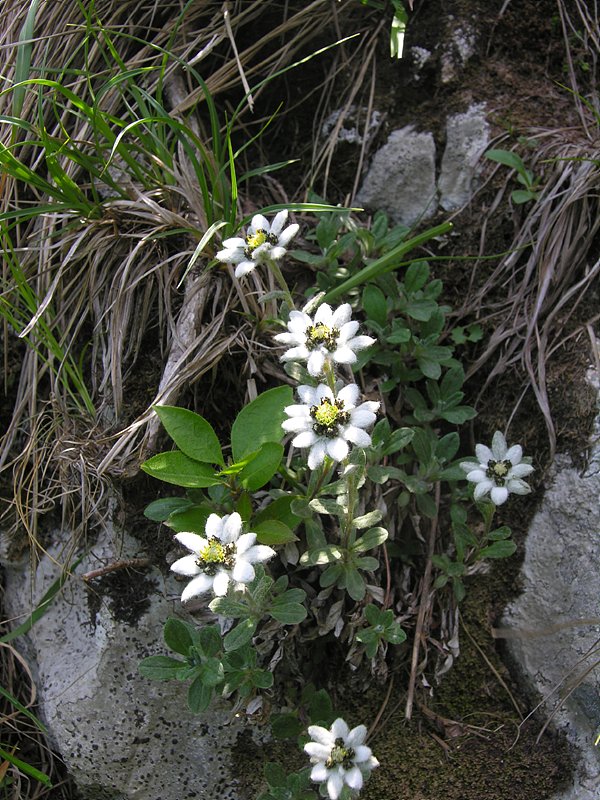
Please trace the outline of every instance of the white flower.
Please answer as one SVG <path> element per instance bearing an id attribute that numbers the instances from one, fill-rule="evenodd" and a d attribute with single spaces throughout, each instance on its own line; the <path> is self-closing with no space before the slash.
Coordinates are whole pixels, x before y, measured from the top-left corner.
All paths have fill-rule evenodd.
<path id="1" fill-rule="evenodd" d="M 223 242 L 224 249 L 215 254 L 217 259 L 227 263 L 236 264 L 235 276 L 239 278 L 253 270 L 258 264 L 281 260 L 285 255 L 286 248 L 299 229 L 299 224 L 292 224 L 283 229 L 288 215 L 287 209 L 277 213 L 271 224 L 263 215 L 258 214 L 253 217 L 245 238 L 235 237 L 228 239 Z"/>
<path id="2" fill-rule="evenodd" d="M 349 443 L 362 447 L 370 446 L 371 438 L 364 429 L 372 425 L 376 418 L 375 414 L 380 404 L 376 401 L 366 401 L 357 406 L 359 395 L 359 387 L 355 384 L 350 384 L 341 389 L 335 398 L 328 385 L 320 384 L 316 388 L 305 385 L 298 386 L 298 394 L 302 404 L 287 406 L 285 411 L 289 418 L 282 423 L 283 430 L 297 434 L 292 441 L 293 446 L 300 448 L 309 448 L 308 465 L 310 469 L 315 469 L 322 463 L 326 454 L 335 461 L 341 461 L 347 457 L 349 450 Z"/>
<path id="3" fill-rule="evenodd" d="M 306 361 L 309 374 L 314 377 L 322 376 L 325 364 L 333 362 L 340 364 L 354 364 L 357 359 L 356 352 L 373 344 L 376 340 L 368 336 L 355 336 L 360 324 L 351 320 L 351 304 L 344 304 L 334 311 L 325 303 L 318 308 L 313 320 L 307 313 L 295 310 L 291 311 L 288 323 L 288 333 L 276 334 L 275 340 L 291 347 L 282 357 L 282 361 Z"/>
<path id="4" fill-rule="evenodd" d="M 266 561 L 276 554 L 269 546 L 255 545 L 256 533 L 241 534 L 242 522 L 240 515 L 236 512 L 221 518 L 215 514 L 210 514 L 205 527 L 205 538 L 193 532 L 180 532 L 174 537 L 193 554 L 177 559 L 171 566 L 171 570 L 178 574 L 192 578 L 182 593 L 182 602 L 212 590 L 216 596 L 224 596 L 231 581 L 239 585 L 249 583 L 256 576 L 253 564 Z"/>
<path id="5" fill-rule="evenodd" d="M 311 780 L 320 783 L 326 782 L 328 793 L 331 800 L 337 800 L 345 784 L 357 794 L 361 789 L 365 778 L 368 778 L 372 770 L 380 765 L 372 753 L 371 749 L 364 744 L 367 732 L 365 725 L 360 725 L 350 730 L 344 719 L 338 718 L 329 729 L 314 725 L 307 728 L 312 740 L 303 747 L 314 765 L 311 772 Z"/>
<path id="6" fill-rule="evenodd" d="M 514 445 L 508 448 L 505 438 L 501 432 L 497 431 L 493 437 L 491 449 L 482 444 L 476 444 L 476 456 L 480 463 L 464 462 L 459 465 L 467 474 L 465 479 L 476 484 L 474 491 L 474 499 L 479 500 L 490 492 L 491 501 L 497 506 L 503 504 L 511 493 L 523 495 L 528 494 L 531 490 L 530 486 L 522 479 L 534 470 L 533 466 L 527 463 L 522 463 L 523 454 L 521 445 Z"/>

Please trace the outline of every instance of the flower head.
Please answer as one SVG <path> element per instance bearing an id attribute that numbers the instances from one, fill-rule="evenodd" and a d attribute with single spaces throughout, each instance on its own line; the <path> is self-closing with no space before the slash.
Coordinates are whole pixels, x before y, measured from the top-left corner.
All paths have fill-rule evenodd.
<path id="1" fill-rule="evenodd" d="M 523 495 L 528 494 L 531 490 L 530 486 L 522 479 L 534 470 L 533 465 L 526 463 L 522 463 L 523 455 L 521 445 L 514 445 L 508 448 L 505 438 L 501 432 L 497 431 L 493 437 L 491 449 L 482 444 L 476 444 L 476 457 L 480 463 L 464 462 L 459 465 L 466 473 L 467 480 L 476 484 L 474 491 L 474 499 L 479 500 L 489 493 L 492 502 L 497 506 L 503 504 L 511 493 Z"/>
<path id="2" fill-rule="evenodd" d="M 333 362 L 340 364 L 351 364 L 357 361 L 356 352 L 372 345 L 376 341 L 368 336 L 356 336 L 360 323 L 351 320 L 351 306 L 345 303 L 334 311 L 326 304 L 321 304 L 313 318 L 303 312 L 295 310 L 291 311 L 288 323 L 288 332 L 277 334 L 275 340 L 291 347 L 282 356 L 282 361 L 306 361 L 309 374 L 314 377 L 322 375 L 326 364 Z"/>
<path id="3" fill-rule="evenodd" d="M 171 566 L 171 570 L 178 574 L 192 578 L 182 593 L 182 602 L 212 590 L 217 597 L 225 595 L 231 581 L 239 585 L 251 582 L 255 576 L 253 564 L 266 561 L 276 554 L 273 549 L 264 545 L 255 545 L 256 533 L 241 533 L 243 523 L 238 512 L 221 517 L 211 513 L 206 523 L 204 537 L 192 532 L 181 532 L 174 537 L 192 553 L 177 560 Z"/>
<path id="4" fill-rule="evenodd" d="M 297 448 L 309 448 L 308 465 L 310 469 L 314 469 L 322 463 L 326 454 L 335 461 L 341 461 L 347 457 L 350 443 L 362 447 L 370 446 L 371 438 L 365 429 L 373 424 L 376 418 L 375 414 L 380 404 L 376 401 L 366 401 L 357 406 L 359 391 L 357 384 L 350 384 L 342 388 L 335 397 L 330 388 L 324 384 L 320 384 L 316 387 L 302 385 L 298 387 L 298 396 L 303 403 L 286 407 L 285 411 L 289 418 L 282 423 L 284 430 L 296 434 L 291 443 Z"/>
<path id="5" fill-rule="evenodd" d="M 364 781 L 380 763 L 372 754 L 371 749 L 364 744 L 367 732 L 365 725 L 360 725 L 350 730 L 344 719 L 338 718 L 329 729 L 314 725 L 307 728 L 312 740 L 304 746 L 305 752 L 310 756 L 313 766 L 310 779 L 319 783 L 326 783 L 327 791 L 331 800 L 337 800 L 345 784 L 357 794 L 361 789 Z"/>
<path id="6" fill-rule="evenodd" d="M 215 254 L 218 260 L 236 265 L 235 276 L 239 278 L 253 270 L 258 264 L 281 260 L 285 255 L 287 246 L 299 229 L 299 224 L 292 224 L 283 229 L 288 215 L 287 209 L 277 213 L 271 224 L 261 213 L 254 216 L 248 228 L 245 238 L 235 237 L 223 241 L 224 249 Z"/>

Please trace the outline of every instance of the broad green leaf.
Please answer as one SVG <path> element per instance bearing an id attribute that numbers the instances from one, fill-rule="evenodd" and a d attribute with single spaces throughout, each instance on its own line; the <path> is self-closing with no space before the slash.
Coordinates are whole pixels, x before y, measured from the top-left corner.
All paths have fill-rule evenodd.
<path id="1" fill-rule="evenodd" d="M 467 406 L 458 406 L 455 408 L 450 410 L 442 411 L 439 414 L 440 418 L 457 425 L 462 424 L 467 421 L 474 418 L 477 414 L 476 410 L 474 408 Z"/>
<path id="2" fill-rule="evenodd" d="M 304 727 L 296 715 L 289 713 L 277 714 L 271 717 L 271 731 L 274 737 L 281 739 L 296 737 L 301 733 Z"/>
<path id="3" fill-rule="evenodd" d="M 380 565 L 379 559 L 369 556 L 363 556 L 358 558 L 354 562 L 354 566 L 359 569 L 366 571 L 375 571 Z"/>
<path id="4" fill-rule="evenodd" d="M 362 553 L 375 548 L 385 542 L 388 537 L 388 531 L 382 527 L 374 527 L 369 530 L 353 544 L 352 550 L 356 553 Z"/>
<path id="5" fill-rule="evenodd" d="M 525 172 L 525 166 L 520 156 L 514 152 L 497 149 L 491 149 L 485 152 L 485 157 L 496 162 L 510 167 L 518 172 Z"/>
<path id="6" fill-rule="evenodd" d="M 284 433 L 281 425 L 285 418 L 284 408 L 293 403 L 293 395 L 290 386 L 279 386 L 263 393 L 242 409 L 233 423 L 231 435 L 232 454 L 235 461 L 239 461 L 248 454 L 255 452 L 260 445 L 266 442 L 275 442 L 280 443 Z"/>
<path id="7" fill-rule="evenodd" d="M 190 410 L 172 406 L 153 406 L 167 432 L 181 451 L 190 458 L 202 462 L 223 465 L 224 461 L 219 440 L 211 425 L 201 416 Z"/>
<path id="8" fill-rule="evenodd" d="M 271 546 L 285 544 L 289 542 L 297 540 L 297 538 L 292 530 L 286 525 L 278 520 L 275 519 L 271 520 L 266 520 L 252 527 L 253 532 L 255 532 L 259 543 Z"/>
<path id="9" fill-rule="evenodd" d="M 354 528 L 358 530 L 368 528 L 375 525 L 381 520 L 382 514 L 378 509 L 358 517 L 354 518 L 352 522 Z"/>
<path id="10" fill-rule="evenodd" d="M 187 656 L 190 648 L 193 644 L 193 639 L 187 624 L 180 620 L 175 618 L 168 618 L 164 626 L 163 634 L 165 642 L 170 649 L 184 656 Z"/>
<path id="11" fill-rule="evenodd" d="M 273 684 L 274 680 L 274 676 L 270 671 L 266 670 L 254 670 L 251 675 L 252 684 L 257 688 L 264 689 L 270 688 Z"/>
<path id="12" fill-rule="evenodd" d="M 379 287 L 369 283 L 364 289 L 362 295 L 362 305 L 366 315 L 371 320 L 375 322 L 382 328 L 386 326 L 387 322 L 387 302 L 384 294 Z"/>
<path id="13" fill-rule="evenodd" d="M 436 457 L 441 461 L 450 461 L 454 457 L 458 450 L 460 443 L 460 441 L 458 433 L 452 432 L 441 438 L 437 443 L 435 450 Z"/>
<path id="14" fill-rule="evenodd" d="M 283 624 L 296 624 L 301 622 L 306 618 L 307 614 L 305 607 L 297 603 L 290 603 L 272 607 L 269 611 L 270 615 L 279 622 Z"/>
<path id="15" fill-rule="evenodd" d="M 490 545 L 480 550 L 478 554 L 479 558 L 506 558 L 513 555 L 517 548 L 516 544 L 511 540 L 502 540 L 494 542 Z"/>
<path id="16" fill-rule="evenodd" d="M 222 648 L 222 638 L 219 629 L 217 625 L 209 625 L 200 629 L 198 633 L 199 644 L 203 654 L 208 658 L 214 657 Z"/>
<path id="17" fill-rule="evenodd" d="M 266 521 L 277 520 L 284 524 L 289 528 L 293 530 L 300 524 L 301 518 L 292 512 L 291 505 L 297 499 L 292 495 L 287 495 L 277 498 L 254 516 L 252 525 L 258 525 Z M 251 528 L 255 531 L 256 527 Z"/>
<path id="18" fill-rule="evenodd" d="M 386 628 L 383 638 L 390 643 L 398 645 L 405 641 L 407 637 L 406 633 L 397 622 Z"/>
<path id="19" fill-rule="evenodd" d="M 309 703 L 309 713 L 310 719 L 313 724 L 329 725 L 333 721 L 334 715 L 333 707 L 331 699 L 328 693 L 325 689 L 320 689 L 311 696 Z"/>
<path id="20" fill-rule="evenodd" d="M 258 624 L 252 619 L 246 619 L 237 624 L 237 626 L 227 633 L 224 639 L 224 647 L 227 652 L 239 649 L 250 642 Z"/>
<path id="21" fill-rule="evenodd" d="M 345 570 L 344 579 L 345 587 L 348 593 L 353 600 L 358 601 L 362 600 L 366 591 L 366 587 L 364 579 L 357 569 L 349 567 Z"/>
<path id="22" fill-rule="evenodd" d="M 144 510 L 144 516 L 153 521 L 160 522 L 166 521 L 172 513 L 186 509 L 192 505 L 191 501 L 185 498 L 171 497 L 167 497 L 158 499 L 150 503 Z"/>
<path id="23" fill-rule="evenodd" d="M 248 463 L 238 474 L 238 480 L 244 488 L 251 492 L 256 491 L 267 483 L 275 474 L 280 466 L 283 455 L 284 449 L 280 443 L 272 442 L 265 442 Z"/>
<path id="24" fill-rule="evenodd" d="M 219 659 L 215 658 L 209 658 L 199 667 L 199 678 L 206 687 L 215 687 L 224 680 L 224 671 L 223 666 Z"/>
<path id="25" fill-rule="evenodd" d="M 381 610 L 371 603 L 364 608 L 364 614 L 367 620 L 371 626 L 376 626 L 381 624 L 381 620 L 382 614 Z"/>
<path id="26" fill-rule="evenodd" d="M 194 488 L 204 488 L 221 483 L 209 464 L 199 462 L 192 459 L 179 450 L 175 450 L 155 455 L 141 465 L 141 469 L 152 476 L 160 480 L 183 487 Z"/>
<path id="27" fill-rule="evenodd" d="M 429 278 L 430 270 L 429 265 L 424 261 L 413 262 L 407 269 L 403 281 L 405 289 L 409 294 L 417 291 L 423 287 Z"/>
<path id="28" fill-rule="evenodd" d="M 271 787 L 286 787 L 287 776 L 285 771 L 279 763 L 273 762 L 266 762 L 263 767 L 264 778 Z"/>
<path id="29" fill-rule="evenodd" d="M 250 612 L 248 606 L 243 603 L 231 599 L 227 597 L 215 597 L 209 604 L 209 608 L 214 613 L 224 617 L 236 618 L 248 616 Z"/>
<path id="30" fill-rule="evenodd" d="M 392 432 L 383 449 L 383 455 L 390 455 L 404 448 L 412 441 L 414 434 L 414 429 L 407 427 L 396 429 Z"/>
<path id="31" fill-rule="evenodd" d="M 492 541 L 497 541 L 507 539 L 511 536 L 511 529 L 507 526 L 503 526 L 490 532 L 487 536 L 488 539 Z"/>
<path id="32" fill-rule="evenodd" d="M 188 691 L 188 704 L 192 713 L 200 713 L 207 710 L 210 704 L 213 691 L 213 687 L 204 684 L 200 675 L 191 684 Z"/>
<path id="33" fill-rule="evenodd" d="M 172 513 L 166 522 L 167 526 L 176 532 L 188 531 L 189 532 L 204 533 L 207 520 L 213 509 L 207 505 L 194 505 L 183 511 Z"/>
<path id="34" fill-rule="evenodd" d="M 138 668 L 139 672 L 145 677 L 155 680 L 163 681 L 176 679 L 178 672 L 186 664 L 180 660 L 165 656 L 158 655 L 145 658 L 139 663 Z"/>
<path id="35" fill-rule="evenodd" d="M 322 565 L 335 562 L 341 560 L 343 556 L 343 551 L 338 545 L 333 544 L 327 545 L 317 550 L 310 550 L 302 555 L 299 563 L 303 566 L 309 566 Z"/>
<path id="36" fill-rule="evenodd" d="M 515 190 L 511 192 L 511 197 L 512 201 L 516 204 L 523 204 L 530 201 L 537 199 L 538 195 L 534 192 L 530 190 Z"/>
<path id="37" fill-rule="evenodd" d="M 337 583 L 343 572 L 343 565 L 336 563 L 328 566 L 322 573 L 319 580 L 319 583 L 322 588 L 326 588 Z"/>

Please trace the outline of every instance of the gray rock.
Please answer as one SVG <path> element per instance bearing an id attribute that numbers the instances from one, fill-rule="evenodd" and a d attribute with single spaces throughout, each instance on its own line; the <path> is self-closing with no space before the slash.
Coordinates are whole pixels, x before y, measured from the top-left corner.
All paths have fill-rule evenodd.
<path id="1" fill-rule="evenodd" d="M 555 800 L 597 800 L 600 795 L 600 749 L 594 746 L 595 732 L 600 724 L 600 625 L 599 612 L 600 564 L 600 421 L 599 417 L 591 460 L 585 473 L 578 472 L 567 457 L 557 456 L 553 475 L 528 533 L 523 573 L 524 592 L 507 610 L 502 624 L 510 629 L 506 632 L 508 647 L 527 681 L 545 700 L 543 708 L 548 715 L 554 712 L 553 722 L 565 732 L 580 758 L 574 785 Z"/>
<path id="2" fill-rule="evenodd" d="M 459 78 L 462 69 L 475 52 L 476 42 L 475 28 L 468 20 L 456 20 L 452 15 L 448 15 L 446 19 L 447 32 L 443 39 L 441 55 L 441 71 L 440 75 L 442 83 L 447 84 Z"/>
<path id="3" fill-rule="evenodd" d="M 119 579 L 132 582 L 129 596 L 112 599 L 81 579 L 84 572 L 137 554 L 138 544 L 128 536 L 120 536 L 118 544 L 112 531 L 101 538 L 67 581 L 61 595 L 53 601 L 44 617 L 16 645 L 24 648 L 36 679 L 42 716 L 48 727 L 52 744 L 59 750 L 83 800 L 180 800 L 190 796 L 206 800 L 234 800 L 238 795 L 231 768 L 232 750 L 241 727 L 224 710 L 214 710 L 202 715 L 192 715 L 186 708 L 186 686 L 175 682 L 160 683 L 143 678 L 138 671 L 138 662 L 147 655 L 168 652 L 162 641 L 162 627 L 168 616 L 185 616 L 179 601 L 180 585 L 165 582 L 156 569 L 148 575 L 122 572 Z M 20 570 L 14 565 L 6 570 L 5 603 L 11 618 L 23 617 L 61 574 L 59 548 L 58 540 L 38 565 L 33 586 L 29 578 L 29 564 Z"/>
<path id="4" fill-rule="evenodd" d="M 435 145 L 432 133 L 416 132 L 412 125 L 391 132 L 387 142 L 375 155 L 363 184 L 356 198 L 357 203 L 373 210 L 385 210 L 395 224 L 413 225 L 418 221 L 431 217 L 437 209 L 437 202 L 435 180 Z"/>
<path id="5" fill-rule="evenodd" d="M 454 211 L 465 205 L 471 199 L 477 175 L 477 165 L 489 142 L 489 126 L 485 113 L 485 104 L 473 104 L 465 113 L 450 116 L 447 121 L 447 140 L 442 162 L 438 185 L 441 207 L 447 211 Z"/>

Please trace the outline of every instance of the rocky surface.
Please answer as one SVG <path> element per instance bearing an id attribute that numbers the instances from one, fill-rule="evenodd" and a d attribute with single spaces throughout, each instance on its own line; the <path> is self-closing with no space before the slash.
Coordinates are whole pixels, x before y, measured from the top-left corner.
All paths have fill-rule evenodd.
<path id="1" fill-rule="evenodd" d="M 228 712 L 211 709 L 207 714 L 193 716 L 186 708 L 186 687 L 174 682 L 160 683 L 143 678 L 138 672 L 138 662 L 147 655 L 169 652 L 162 643 L 162 626 L 168 616 L 183 615 L 179 601 L 179 586 L 174 582 L 166 583 L 157 569 L 145 574 L 140 569 L 112 573 L 98 581 L 84 582 L 82 573 L 137 555 L 138 544 L 128 536 L 108 531 L 74 571 L 59 597 L 53 601 L 44 617 L 17 644 L 24 649 L 36 678 L 41 710 L 54 746 L 59 751 L 77 785 L 82 800 L 182 800 L 189 797 L 218 800 L 238 797 L 231 769 L 231 752 L 240 728 L 231 724 Z M 7 566 L 5 602 L 9 616 L 18 618 L 28 614 L 61 573 L 58 534 L 57 541 L 38 565 L 33 585 L 30 580 L 29 564 Z"/>
<path id="2" fill-rule="evenodd" d="M 596 800 L 600 795 L 600 750 L 593 745 L 600 720 L 600 617 L 599 612 L 600 558 L 600 420 L 599 416 L 588 467 L 583 472 L 576 470 L 567 456 L 557 456 L 542 503 L 534 518 L 527 538 L 525 559 L 522 569 L 523 593 L 507 608 L 503 623 L 509 651 L 529 685 L 544 699 L 544 710 L 547 715 L 554 714 L 553 722 L 565 732 L 580 757 L 575 783 L 555 800 Z"/>
<path id="3" fill-rule="evenodd" d="M 479 162 L 489 142 L 490 134 L 490 127 L 486 119 L 485 104 L 474 104 L 464 113 L 450 116 L 447 121 L 447 133 L 446 146 L 442 160 L 441 169 L 438 185 L 441 207 L 447 211 L 454 211 L 464 206 L 470 199 L 475 188 Z"/>
<path id="4" fill-rule="evenodd" d="M 437 208 L 437 193 L 435 181 L 435 160 L 436 152 L 434 139 L 431 133 L 417 132 L 413 126 L 407 126 L 391 133 L 385 145 L 377 151 L 356 200 L 359 205 L 386 211 L 394 223 L 412 226 L 419 220 L 431 218 Z"/>

